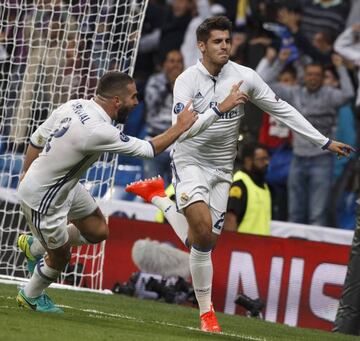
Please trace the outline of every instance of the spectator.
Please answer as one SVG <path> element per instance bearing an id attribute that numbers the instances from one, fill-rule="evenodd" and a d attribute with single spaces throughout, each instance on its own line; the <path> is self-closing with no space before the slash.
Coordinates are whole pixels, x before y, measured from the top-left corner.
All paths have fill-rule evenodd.
<path id="1" fill-rule="evenodd" d="M 147 134 L 149 139 L 167 130 L 172 124 L 172 109 L 173 95 L 172 95 L 174 83 L 177 77 L 183 70 L 183 59 L 179 50 L 173 50 L 167 53 L 167 54 L 160 73 L 152 75 L 149 79 L 145 89 L 145 95 Z M 147 179 L 153 176 L 162 175 L 168 185 L 171 181 L 170 156 L 170 149 L 169 149 L 152 160 L 148 159 L 143 161 L 144 169 L 144 175 Z"/>
<path id="2" fill-rule="evenodd" d="M 245 145 L 242 151 L 242 168 L 235 173 L 233 178 L 233 182 L 230 189 L 226 215 L 225 216 L 224 227 L 225 230 L 262 235 L 270 235 L 271 207 L 271 196 L 268 186 L 265 181 L 265 177 L 270 158 L 267 150 L 265 146 L 260 144 Z"/>
<path id="3" fill-rule="evenodd" d="M 288 181 L 289 221 L 319 225 L 327 225 L 327 214 L 326 209 L 331 188 L 331 180 L 333 169 L 333 158 L 331 154 L 319 150 L 306 140 L 295 134 L 293 138 L 293 156 Z M 313 63 L 305 67 L 304 86 L 289 86 L 274 82 L 276 74 L 284 66 L 284 61 L 277 60 L 269 67 L 258 71 L 272 87 L 275 93 L 283 99 L 293 105 L 320 131 L 326 135 L 333 136 L 336 126 L 336 120 L 338 109 L 353 97 L 354 91 L 350 78 L 340 58 L 336 58 L 336 65 L 340 80 L 340 90 L 324 85 L 324 69 L 322 65 Z"/>
<path id="4" fill-rule="evenodd" d="M 343 0 L 309 0 L 303 2 L 302 9 L 301 26 L 301 30 L 310 42 L 316 33 L 325 31 L 336 37 L 342 32 L 349 12 L 349 6 L 347 1 Z"/>
<path id="5" fill-rule="evenodd" d="M 329 32 L 323 29 L 317 32 L 313 35 L 311 39 L 307 36 L 304 33 L 300 28 L 301 14 L 297 11 L 286 7 L 282 7 L 278 12 L 277 18 L 279 22 L 287 27 L 292 34 L 294 38 L 294 42 L 297 48 L 304 54 L 311 57 L 312 61 L 324 63 L 326 64 L 331 63 L 331 55 L 333 48 L 334 36 Z"/>
<path id="6" fill-rule="evenodd" d="M 259 142 L 266 146 L 272 157 L 268 169 L 266 180 L 270 186 L 272 198 L 272 216 L 274 220 L 287 221 L 287 181 L 292 155 L 292 135 L 290 129 L 282 123 L 266 113 L 264 113 L 259 135 Z M 290 63 L 279 73 L 278 80 L 279 83 L 292 86 L 297 84 L 297 74 L 296 70 Z M 261 63 L 267 63 L 271 60 L 276 57 L 276 52 L 273 48 L 269 48 L 267 52 L 267 56 Z"/>
<path id="7" fill-rule="evenodd" d="M 184 56 L 184 67 L 185 69 L 195 64 L 200 57 L 201 59 L 201 55 L 197 47 L 196 30 L 199 25 L 207 18 L 216 15 L 220 15 L 225 13 L 225 9 L 221 5 L 217 4 L 210 4 L 214 1 L 210 0 L 196 0 L 197 10 L 197 15 L 190 22 L 186 30 L 183 42 L 181 48 L 182 55 Z"/>
<path id="8" fill-rule="evenodd" d="M 358 67 L 357 72 L 358 86 L 355 106 L 355 110 L 358 120 L 360 116 L 360 54 L 360 22 L 357 23 L 353 25 L 345 30 L 337 39 L 334 46 L 335 50 L 341 55 L 345 58 L 352 62 Z M 359 140 L 357 143 L 358 147 L 360 145 Z"/>
<path id="9" fill-rule="evenodd" d="M 336 135 L 336 139 L 340 139 L 351 145 L 356 145 L 356 131 L 355 126 L 354 115 L 351 103 L 349 102 L 339 108 L 337 123 Z M 325 68 L 324 81 L 324 85 L 330 86 L 336 88 L 340 88 L 339 76 L 334 66 L 330 65 Z M 346 165 L 355 154 L 354 154 L 349 157 L 351 158 L 341 159 L 336 159 L 334 163 L 334 172 L 335 180 L 341 176 Z M 333 58 L 341 58 L 340 56 L 334 55 Z"/>
<path id="10" fill-rule="evenodd" d="M 185 33 L 188 26 L 192 18 L 193 0 L 173 0 L 169 9 L 165 12 L 165 16 L 163 25 L 161 31 L 159 46 L 159 55 L 162 59 L 169 51 L 174 50 L 180 50 L 181 46 L 183 42 Z"/>

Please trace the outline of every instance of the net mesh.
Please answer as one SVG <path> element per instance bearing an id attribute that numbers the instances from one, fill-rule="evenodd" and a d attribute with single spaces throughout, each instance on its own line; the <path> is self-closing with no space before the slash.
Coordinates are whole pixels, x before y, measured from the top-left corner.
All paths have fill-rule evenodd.
<path id="1" fill-rule="evenodd" d="M 16 195 L 16 191 L 29 137 L 51 112 L 64 102 L 74 98 L 91 98 L 94 94 L 97 81 L 106 71 L 117 70 L 133 74 L 138 42 L 147 4 L 147 0 L 26 0 L 3 0 L 0 9 L 0 201 L 0 276 L 9 277 L 24 277 L 28 276 L 23 256 L 15 245 L 19 234 L 29 232 L 26 222 L 21 212 Z M 101 289 L 105 243 L 73 249 L 71 262 L 59 280 L 63 283 L 97 289 Z M 115 155 L 105 154 L 84 176 L 82 181 L 95 197 L 104 199 L 111 188 L 117 161 Z"/>

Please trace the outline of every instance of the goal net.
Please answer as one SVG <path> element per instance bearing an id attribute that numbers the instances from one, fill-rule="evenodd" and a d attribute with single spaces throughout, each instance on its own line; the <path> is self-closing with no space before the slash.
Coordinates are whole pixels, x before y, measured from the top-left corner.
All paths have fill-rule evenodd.
<path id="1" fill-rule="evenodd" d="M 30 135 L 48 116 L 53 110 L 63 103 L 74 98 L 89 98 L 93 96 L 98 79 L 108 70 L 117 70 L 133 74 L 138 43 L 148 0 L 3 0 L 0 9 L 0 278 L 11 281 L 28 277 L 24 256 L 17 248 L 16 244 L 19 234 L 29 233 L 29 229 L 21 212 L 17 198 L 16 191 L 27 145 Z M 102 289 L 102 272 L 105 247 L 105 242 L 97 245 L 73 248 L 71 261 L 59 280 L 61 283 L 94 289 Z M 106 154 L 82 177 L 85 185 L 95 198 L 105 200 L 111 188 L 117 163 L 117 155 Z"/>

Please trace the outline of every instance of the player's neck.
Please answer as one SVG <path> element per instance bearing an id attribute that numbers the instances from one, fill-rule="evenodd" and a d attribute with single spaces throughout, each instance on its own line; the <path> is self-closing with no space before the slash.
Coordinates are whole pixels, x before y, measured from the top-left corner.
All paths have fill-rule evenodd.
<path id="1" fill-rule="evenodd" d="M 215 64 L 209 61 L 204 58 L 203 58 L 202 62 L 205 68 L 206 68 L 210 75 L 215 76 L 217 76 L 220 72 L 222 68 L 225 65 Z"/>
<path id="2" fill-rule="evenodd" d="M 111 111 L 108 104 L 106 99 L 105 99 L 100 96 L 96 95 L 94 98 L 94 100 L 98 105 L 102 107 L 102 108 L 107 114 L 110 118 L 112 118 L 111 113 L 110 115 Z"/>

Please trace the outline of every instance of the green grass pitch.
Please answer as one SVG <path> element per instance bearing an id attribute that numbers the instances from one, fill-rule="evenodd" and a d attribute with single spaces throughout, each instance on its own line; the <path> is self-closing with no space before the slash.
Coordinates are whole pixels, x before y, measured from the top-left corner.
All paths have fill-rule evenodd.
<path id="1" fill-rule="evenodd" d="M 0 340 L 19 340 L 23 341 L 40 340 L 54 341 L 81 340 L 91 341 L 96 340 L 144 340 L 148 341 L 157 340 L 240 340 L 263 341 L 282 340 L 291 341 L 304 340 L 308 341 L 357 340 L 359 338 L 313 330 L 289 327 L 287 326 L 244 317 L 227 315 L 218 313 L 218 319 L 223 329 L 223 334 L 207 334 L 198 330 L 198 311 L 195 309 L 153 301 L 141 300 L 120 295 L 109 295 L 54 289 L 49 289 L 48 293 L 57 304 L 64 307 L 65 315 L 46 314 L 20 309 L 17 305 L 15 298 L 18 290 L 15 285 L 0 284 Z"/>

